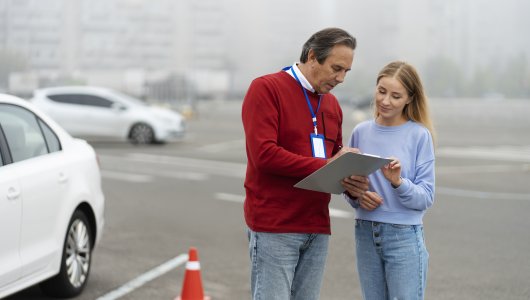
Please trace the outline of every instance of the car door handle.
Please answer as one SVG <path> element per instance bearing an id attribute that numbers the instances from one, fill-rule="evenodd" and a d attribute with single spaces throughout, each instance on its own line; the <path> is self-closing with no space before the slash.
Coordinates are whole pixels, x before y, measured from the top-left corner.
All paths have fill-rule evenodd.
<path id="1" fill-rule="evenodd" d="M 60 183 L 64 183 L 68 181 L 68 177 L 62 172 L 60 172 L 58 176 L 58 182 Z"/>
<path id="2" fill-rule="evenodd" d="M 11 186 L 8 190 L 7 195 L 7 199 L 9 200 L 13 200 L 17 199 L 20 195 L 20 191 L 12 187 Z"/>

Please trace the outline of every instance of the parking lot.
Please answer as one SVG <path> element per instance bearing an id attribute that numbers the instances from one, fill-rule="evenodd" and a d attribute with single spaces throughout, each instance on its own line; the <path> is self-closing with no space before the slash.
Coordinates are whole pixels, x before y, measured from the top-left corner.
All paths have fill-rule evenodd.
<path id="1" fill-rule="evenodd" d="M 189 124 L 189 133 L 183 142 L 149 146 L 134 146 L 127 143 L 91 141 L 100 158 L 106 202 L 106 223 L 103 238 L 95 251 L 91 276 L 85 291 L 78 299 L 111 299 L 117 291 L 128 291 L 119 299 L 173 299 L 180 293 L 185 265 L 177 258 L 193 246 L 198 248 L 205 293 L 215 299 L 249 299 L 249 262 L 242 204 L 244 197 L 243 181 L 246 163 L 244 139 L 240 118 L 240 101 L 213 101 L 200 104 Z M 530 101 L 501 100 L 495 101 L 482 101 L 467 99 L 433 99 L 432 110 L 438 134 L 437 145 L 436 201 L 425 217 L 426 242 L 430 253 L 430 261 L 426 299 L 530 299 L 530 238 L 527 230 L 530 226 L 530 117 Z M 355 264 L 353 233 L 354 211 L 338 196 L 334 196 L 330 205 L 332 209 L 332 234 L 321 299 L 361 299 Z M 349 107 L 344 107 L 344 136 L 348 136 L 359 116 Z M 47 299 L 34 286 L 6 299 Z M 167 272 L 157 269 L 158 266 L 168 266 Z M 135 279 L 138 286 L 126 285 Z"/>

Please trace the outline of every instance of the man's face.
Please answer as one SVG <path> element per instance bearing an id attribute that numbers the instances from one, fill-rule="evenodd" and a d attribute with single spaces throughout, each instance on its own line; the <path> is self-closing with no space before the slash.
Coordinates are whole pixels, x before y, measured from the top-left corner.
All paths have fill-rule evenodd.
<path id="1" fill-rule="evenodd" d="M 310 76 L 307 78 L 317 93 L 322 94 L 329 93 L 335 86 L 344 81 L 346 73 L 350 71 L 354 54 L 352 49 L 344 45 L 335 45 L 331 50 L 330 54 L 322 64 L 318 63 L 312 50 L 310 50 L 307 63 L 310 65 Z"/>

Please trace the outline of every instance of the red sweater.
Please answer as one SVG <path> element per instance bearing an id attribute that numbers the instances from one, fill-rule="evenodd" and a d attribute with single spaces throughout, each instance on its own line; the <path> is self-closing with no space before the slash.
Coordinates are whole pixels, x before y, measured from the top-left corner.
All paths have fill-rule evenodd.
<path id="1" fill-rule="evenodd" d="M 252 231 L 283 233 L 319 233 L 330 234 L 330 222 L 328 206 L 330 199 L 330 194 L 299 189 L 292 186 L 300 180 L 326 164 L 326 160 L 312 157 L 310 138 L 313 128 L 310 111 L 300 85 L 295 79 L 285 72 L 280 72 L 260 77 L 252 82 L 245 97 L 242 108 L 242 119 L 246 137 L 247 169 L 245 182 L 246 196 L 244 207 L 246 223 Z M 326 154 L 328 158 L 337 152 L 342 145 L 342 111 L 335 96 L 331 94 L 324 94 L 317 114 L 318 133 L 325 135 Z M 315 112 L 317 107 L 319 95 L 307 91 Z"/>

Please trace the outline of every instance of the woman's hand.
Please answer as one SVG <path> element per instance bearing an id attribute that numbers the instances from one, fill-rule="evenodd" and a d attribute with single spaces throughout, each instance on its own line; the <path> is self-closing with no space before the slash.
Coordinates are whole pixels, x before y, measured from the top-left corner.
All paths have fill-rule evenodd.
<path id="1" fill-rule="evenodd" d="M 385 165 L 381 170 L 385 178 L 395 187 L 396 187 L 400 186 L 402 182 L 401 175 L 401 166 L 400 162 L 397 158 L 393 157 L 389 158 L 393 160 L 389 164 Z"/>
<path id="2" fill-rule="evenodd" d="M 341 183 L 346 190 L 346 191 L 351 198 L 356 198 L 359 202 L 360 207 L 367 210 L 373 210 L 380 206 L 383 202 L 383 200 L 378 194 L 374 192 L 368 191 L 369 187 L 369 181 L 367 177 L 363 176 L 357 176 L 353 175 L 343 179 Z"/>
<path id="3" fill-rule="evenodd" d="M 367 191 L 361 196 L 363 197 L 358 198 L 359 204 L 361 208 L 368 210 L 373 210 L 380 206 L 383 202 L 383 199 L 375 192 Z"/>

